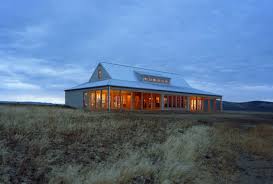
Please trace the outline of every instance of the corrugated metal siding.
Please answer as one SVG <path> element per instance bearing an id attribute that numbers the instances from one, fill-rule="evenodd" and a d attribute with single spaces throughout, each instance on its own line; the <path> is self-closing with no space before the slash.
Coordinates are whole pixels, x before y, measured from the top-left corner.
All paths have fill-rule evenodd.
<path id="1" fill-rule="evenodd" d="M 72 107 L 79 108 L 83 108 L 83 94 L 85 90 L 77 90 L 73 91 L 65 91 L 65 104 Z"/>

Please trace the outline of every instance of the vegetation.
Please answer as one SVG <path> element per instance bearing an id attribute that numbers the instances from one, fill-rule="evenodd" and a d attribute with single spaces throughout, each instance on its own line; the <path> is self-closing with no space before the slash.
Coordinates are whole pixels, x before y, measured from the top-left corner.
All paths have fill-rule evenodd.
<path id="1" fill-rule="evenodd" d="M 273 119 L 273 114 L 234 113 L 212 114 L 192 114 L 165 113 L 161 114 L 155 113 L 97 113 L 58 107 L 12 106 L 2 105 L 0 111 L 0 183 L 86 183 L 103 184 L 118 183 L 122 184 L 129 183 L 137 184 L 144 183 L 148 184 L 157 183 L 169 184 L 174 183 L 238 183 L 243 181 L 247 184 L 247 179 L 263 183 L 273 181 L 273 129 L 272 125 Z M 259 163 L 263 163 L 264 167 L 260 167 Z"/>

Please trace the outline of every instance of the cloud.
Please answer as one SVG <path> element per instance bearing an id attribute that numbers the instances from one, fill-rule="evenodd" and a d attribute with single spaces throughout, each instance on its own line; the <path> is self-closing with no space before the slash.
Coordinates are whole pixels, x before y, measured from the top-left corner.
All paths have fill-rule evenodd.
<path id="1" fill-rule="evenodd" d="M 30 57 L 18 57 L 6 55 L 0 55 L 0 72 L 7 73 L 11 77 L 19 77 L 40 78 L 53 78 L 63 80 L 69 80 L 73 82 L 80 82 L 85 80 L 89 76 L 92 69 L 90 66 L 90 71 L 85 65 L 67 64 L 60 63 L 53 61 Z"/>
<path id="2" fill-rule="evenodd" d="M 43 23 L 39 24 L 29 25 L 15 29 L 16 30 L 9 28 L 3 29 L 1 34 L 0 36 L 4 37 L 9 38 L 5 43 L 0 43 L 0 48 L 8 50 L 14 50 L 12 49 L 21 50 L 31 50 L 40 48 L 46 45 L 46 42 L 48 37 L 50 33 L 50 28 L 49 24 Z"/>
<path id="3" fill-rule="evenodd" d="M 87 81 L 96 62 L 103 60 L 114 62 L 141 66 L 178 73 L 184 76 L 195 87 L 224 95 L 228 99 L 232 100 L 261 99 L 272 99 L 272 91 L 273 53 L 272 55 L 273 39 L 271 33 L 273 29 L 271 22 L 273 15 L 272 8 L 272 2 L 268 1 L 261 2 L 249 0 L 240 2 L 236 1 L 198 0 L 185 1 L 175 0 L 170 2 L 158 0 L 144 1 L 121 1 L 109 2 L 81 0 L 76 2 L 58 1 L 51 0 L 41 2 L 30 0 L 31 1 L 14 3 L 7 1 L 2 3 L 0 14 L 0 78 L 1 82 L 9 80 L 26 87 L 41 86 L 39 90 L 45 92 L 44 95 L 53 92 L 63 93 L 63 89 Z"/>
<path id="4" fill-rule="evenodd" d="M 67 64 L 55 62 L 48 60 L 31 57 L 27 57 L 11 56 L 7 54 L 2 53 L 0 56 L 0 80 L 1 84 L 0 89 L 1 91 L 0 100 L 11 101 L 27 101 L 60 103 L 64 103 L 64 89 L 72 87 L 84 82 L 88 81 L 92 70 L 91 66 L 90 69 L 84 65 Z"/>
<path id="5" fill-rule="evenodd" d="M 11 90 L 38 90 L 42 88 L 38 85 L 33 84 L 29 83 L 27 83 L 14 79 L 10 79 L 2 81 L 1 89 L 2 88 L 3 88 Z"/>
<path id="6" fill-rule="evenodd" d="M 33 49 L 41 47 L 45 44 L 46 40 L 46 36 L 48 36 L 49 32 L 49 25 L 47 24 L 40 24 L 38 25 L 32 25 L 26 26 L 23 30 L 17 31 L 14 33 L 17 38 L 15 42 L 11 46 L 18 49 Z"/>
<path id="7" fill-rule="evenodd" d="M 241 88 L 245 90 L 255 91 L 260 92 L 272 92 L 273 94 L 273 85 L 242 85 Z"/>
<path id="8" fill-rule="evenodd" d="M 12 95 L 4 95 L 0 94 L 0 99 L 3 101 L 10 101 L 27 102 L 48 102 L 58 104 L 64 104 L 64 97 L 62 96 L 53 96 L 45 94 L 43 95 L 36 94 L 32 93 L 34 94 L 30 94 Z"/>

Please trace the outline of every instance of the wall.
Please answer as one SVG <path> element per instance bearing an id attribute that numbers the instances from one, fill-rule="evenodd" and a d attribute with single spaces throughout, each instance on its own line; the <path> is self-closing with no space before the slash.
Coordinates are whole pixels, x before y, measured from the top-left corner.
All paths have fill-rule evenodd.
<path id="1" fill-rule="evenodd" d="M 77 90 L 73 91 L 65 91 L 65 104 L 69 106 L 79 108 L 83 108 L 83 96 L 84 90 Z"/>

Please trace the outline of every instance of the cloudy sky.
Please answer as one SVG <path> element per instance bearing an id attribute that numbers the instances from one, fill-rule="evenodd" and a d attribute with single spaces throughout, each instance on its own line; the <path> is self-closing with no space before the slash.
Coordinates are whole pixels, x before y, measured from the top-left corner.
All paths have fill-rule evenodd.
<path id="1" fill-rule="evenodd" d="M 98 61 L 105 61 L 132 65 L 170 71 L 182 74 L 187 81 L 194 87 L 224 95 L 224 100 L 234 101 L 267 100 L 273 101 L 273 21 L 272 0 L 246 0 L 242 1 L 232 0 L 221 1 L 217 0 L 119 0 L 112 1 L 94 0 L 71 1 L 63 0 L 49 0 L 45 1 L 29 0 L 0 1 L 0 101 L 36 101 L 60 103 L 64 103 L 64 89 L 87 81 Z"/>

